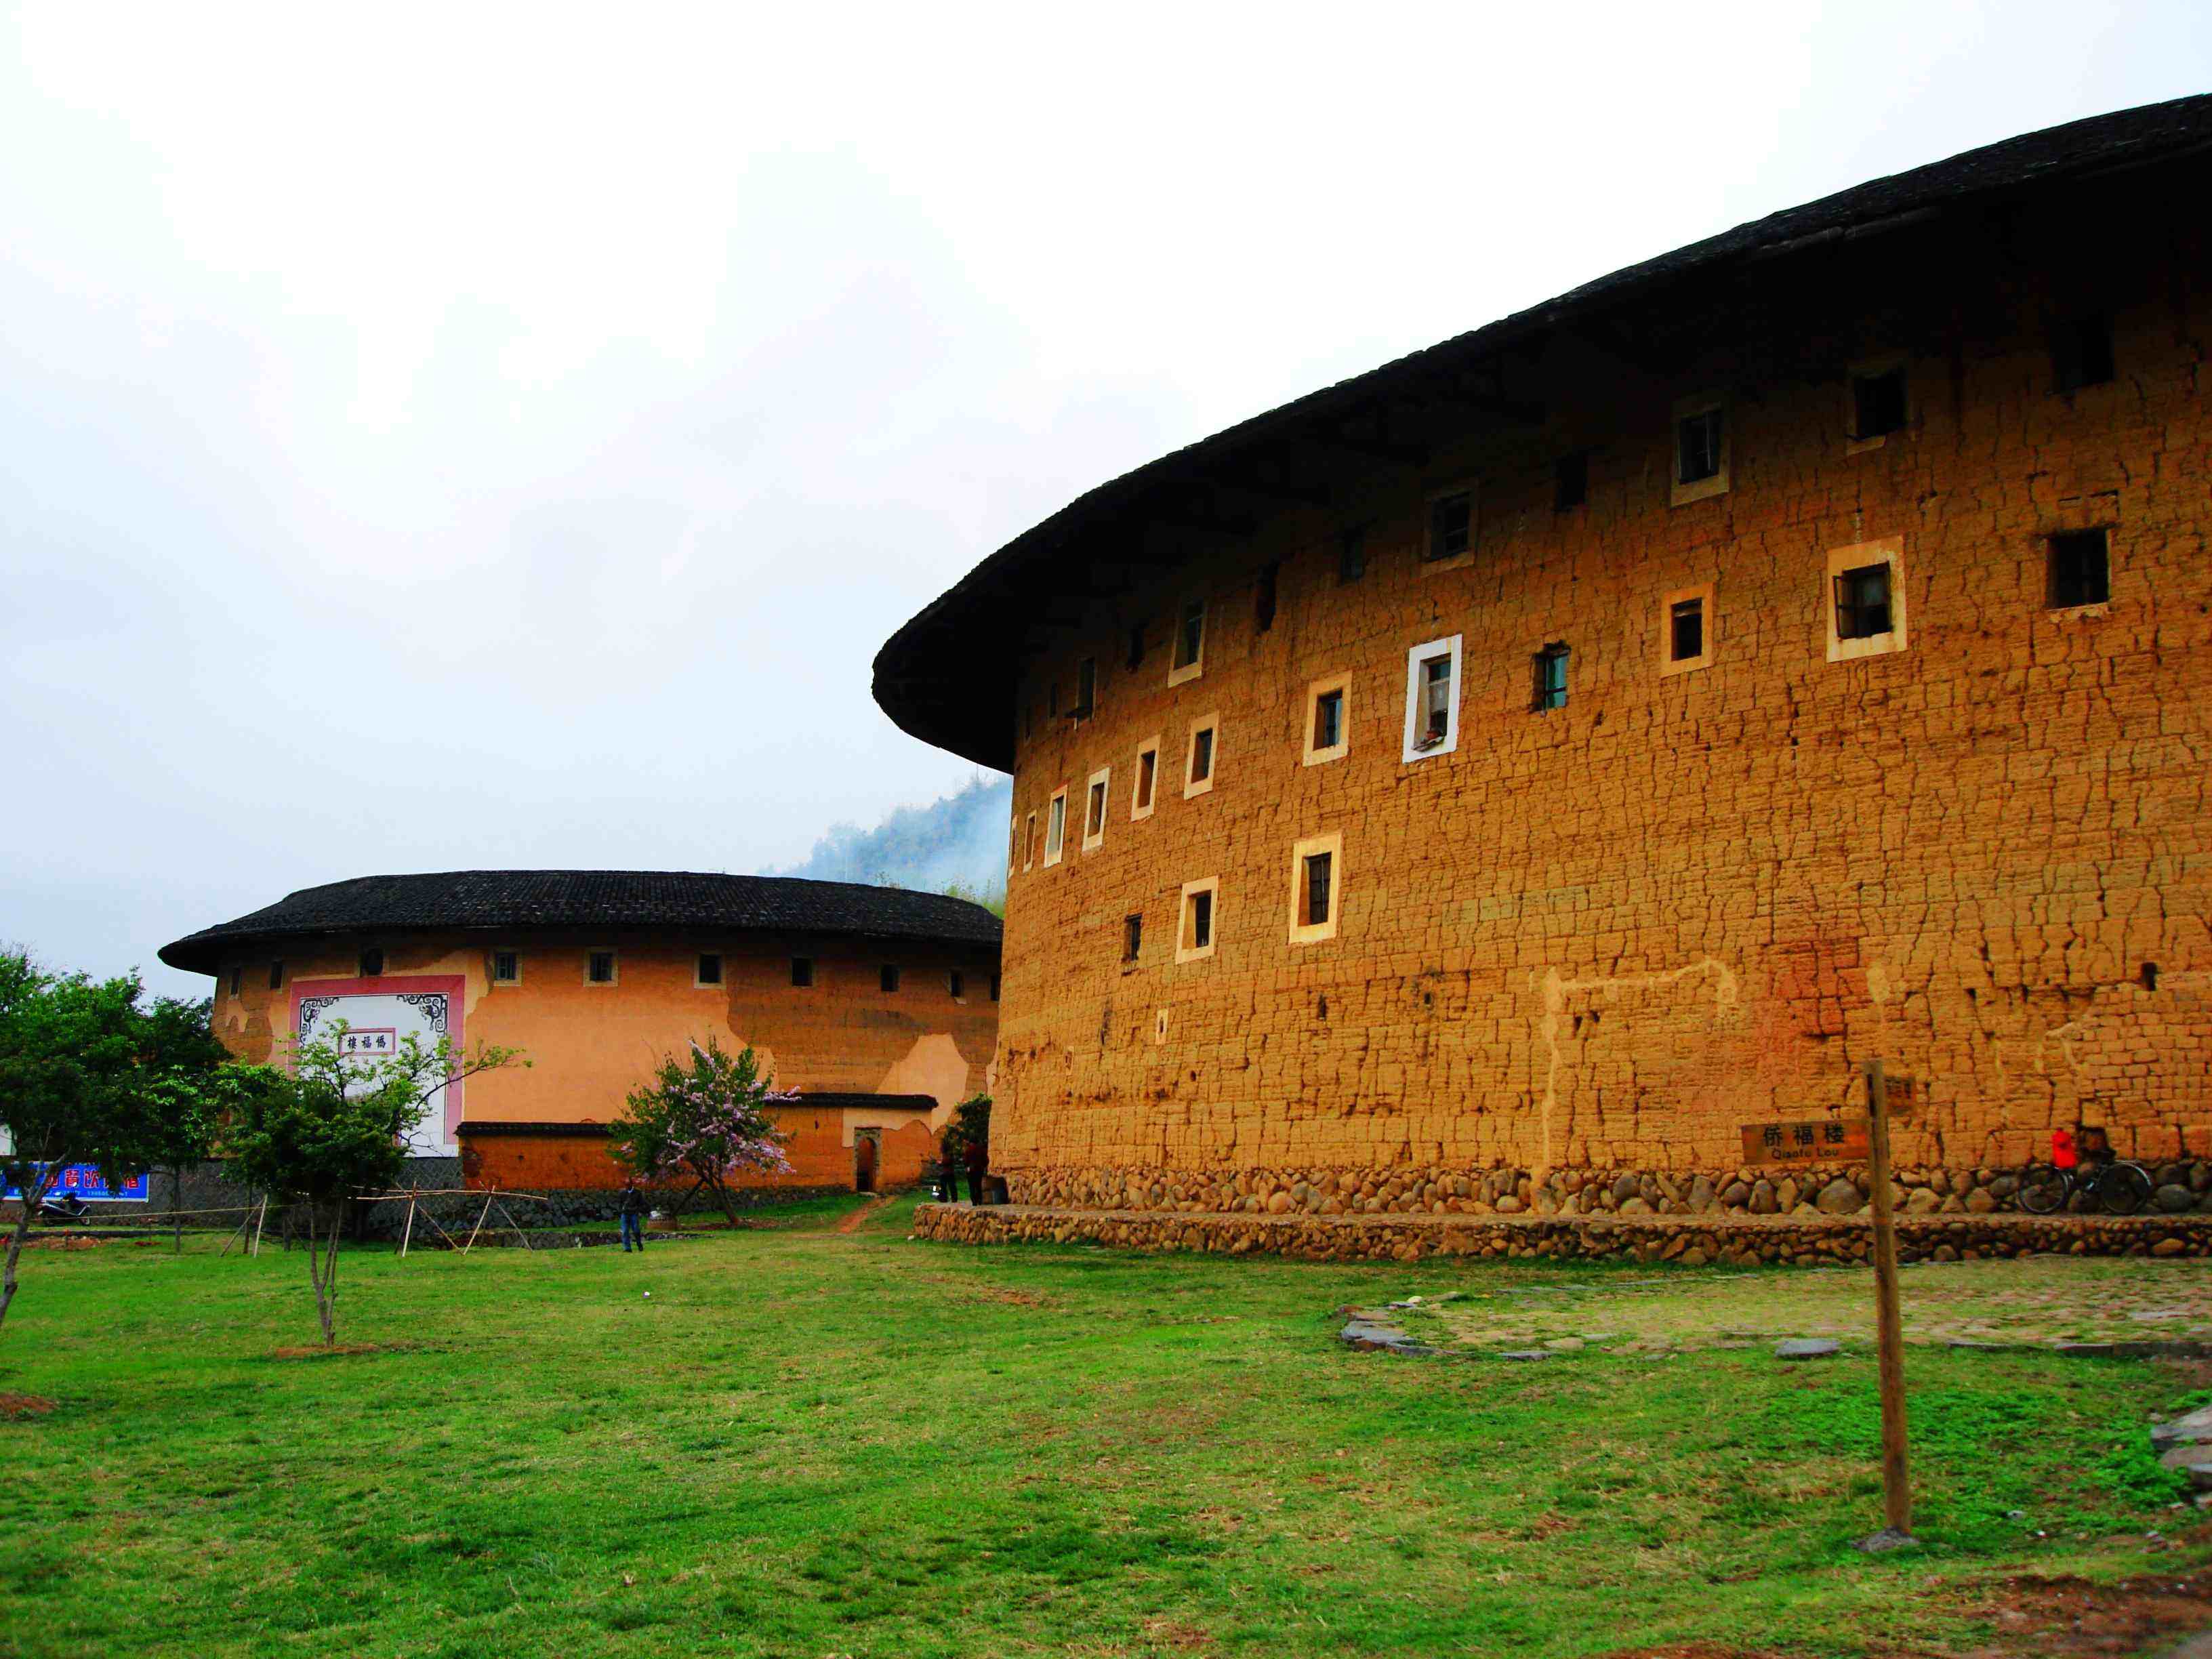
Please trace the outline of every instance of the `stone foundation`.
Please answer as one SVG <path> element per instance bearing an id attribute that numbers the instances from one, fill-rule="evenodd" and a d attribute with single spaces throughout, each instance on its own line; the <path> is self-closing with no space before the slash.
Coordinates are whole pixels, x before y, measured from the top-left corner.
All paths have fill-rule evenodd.
<path id="1" fill-rule="evenodd" d="M 1008 1172 L 1009 1192 L 1017 1204 L 1066 1209 L 1265 1215 L 1511 1216 L 1788 1216 L 1805 1219 L 1860 1213 L 1872 1188 L 1864 1164 L 1835 1164 L 1784 1170 L 1744 1167 L 1697 1172 L 1635 1170 L 1553 1170 L 1539 1180 L 1528 1170 L 1405 1167 L 1366 1170 L 1320 1170 L 1189 1171 L 1134 1169 Z M 1981 1215 L 2017 1210 L 2018 1170 L 1914 1167 L 1894 1173 L 1894 1200 L 1901 1215 Z M 2212 1162 L 2187 1160 L 2143 1164 L 2154 1185 L 2145 1214 L 2212 1213 Z"/>
<path id="2" fill-rule="evenodd" d="M 1871 1251 L 1872 1223 L 1864 1217 L 1762 1218 L 1742 1213 L 1707 1217 L 1427 1215 L 1316 1216 L 924 1204 L 915 1212 L 915 1231 L 924 1239 L 970 1243 L 1093 1242 L 1129 1249 L 1243 1255 L 1263 1253 L 1316 1261 L 1417 1261 L 1435 1256 L 1671 1261 L 1692 1267 L 1711 1263 L 1815 1265 L 1866 1261 Z M 1951 1261 L 2039 1254 L 2192 1255 L 2212 1254 L 2212 1216 L 2159 1215 L 2130 1217 L 1924 1214 L 1899 1218 L 1900 1259 Z"/>

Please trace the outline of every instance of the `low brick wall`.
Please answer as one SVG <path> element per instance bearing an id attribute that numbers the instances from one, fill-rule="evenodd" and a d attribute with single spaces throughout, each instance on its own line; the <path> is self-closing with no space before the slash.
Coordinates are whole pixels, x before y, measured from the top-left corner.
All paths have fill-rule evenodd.
<path id="1" fill-rule="evenodd" d="M 1372 1216 L 1332 1218 L 1240 1213 L 1171 1212 L 926 1204 L 917 1208 L 914 1231 L 924 1239 L 971 1243 L 1092 1242 L 1136 1250 L 1275 1255 L 1316 1261 L 1416 1261 L 1435 1256 L 1674 1261 L 1691 1267 L 1711 1263 L 1815 1265 L 1869 1259 L 1873 1225 L 1868 1218 L 1705 1218 Z M 2212 1254 L 2212 1217 L 2163 1215 L 2125 1217 L 1993 1215 L 1900 1217 L 1898 1224 L 1901 1259 L 1948 1261 L 2042 1254 L 2198 1255 Z"/>

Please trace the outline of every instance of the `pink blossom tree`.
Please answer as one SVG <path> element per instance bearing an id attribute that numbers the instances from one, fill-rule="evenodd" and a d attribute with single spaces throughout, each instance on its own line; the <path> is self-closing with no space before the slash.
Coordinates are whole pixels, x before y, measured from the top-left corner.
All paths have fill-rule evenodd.
<path id="1" fill-rule="evenodd" d="M 705 1047 L 692 1041 L 688 1058 L 672 1055 L 661 1060 L 651 1081 L 629 1093 L 623 1114 L 611 1127 L 610 1147 L 616 1161 L 643 1184 L 665 1184 L 689 1176 L 715 1200 L 734 1224 L 738 1211 L 732 1182 L 746 1172 L 788 1173 L 792 1168 L 768 1109 L 798 1100 L 798 1091 L 779 1091 L 762 1075 L 754 1050 L 749 1046 L 732 1058 L 711 1038 Z"/>

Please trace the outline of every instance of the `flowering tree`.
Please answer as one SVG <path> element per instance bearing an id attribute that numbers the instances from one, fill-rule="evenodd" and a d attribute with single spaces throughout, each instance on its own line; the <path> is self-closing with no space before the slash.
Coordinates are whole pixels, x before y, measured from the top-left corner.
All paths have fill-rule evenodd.
<path id="1" fill-rule="evenodd" d="M 731 1181 L 744 1170 L 787 1174 L 792 1169 L 767 1108 L 798 1100 L 798 1091 L 777 1091 L 760 1073 L 757 1058 L 750 1046 L 732 1058 L 712 1038 L 704 1048 L 693 1041 L 688 1060 L 672 1055 L 660 1062 L 651 1082 L 630 1092 L 623 1115 L 611 1126 L 610 1148 L 617 1162 L 643 1183 L 663 1183 L 689 1176 L 714 1199 L 734 1224 L 738 1215 Z"/>

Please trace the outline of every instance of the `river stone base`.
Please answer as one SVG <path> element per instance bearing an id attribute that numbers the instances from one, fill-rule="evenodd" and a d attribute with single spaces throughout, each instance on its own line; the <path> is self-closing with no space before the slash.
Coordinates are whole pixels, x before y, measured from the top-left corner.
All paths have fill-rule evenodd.
<path id="1" fill-rule="evenodd" d="M 918 1206 L 913 1229 L 923 1239 L 971 1243 L 1091 1242 L 1130 1249 L 1245 1255 L 1255 1252 L 1316 1261 L 1417 1261 L 1434 1256 L 1673 1261 L 1689 1267 L 1711 1263 L 1812 1265 L 1867 1261 L 1871 1254 L 1872 1223 L 1865 1217 L 1492 1217 L 1374 1215 L 1336 1217 L 1102 1210 L 932 1203 Z M 2212 1255 L 2212 1216 L 2037 1216 L 1995 1214 L 1900 1217 L 1896 1223 L 1901 1261 L 1951 1261 L 2042 1254 L 2171 1256 Z"/>

